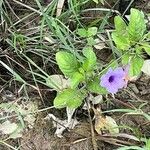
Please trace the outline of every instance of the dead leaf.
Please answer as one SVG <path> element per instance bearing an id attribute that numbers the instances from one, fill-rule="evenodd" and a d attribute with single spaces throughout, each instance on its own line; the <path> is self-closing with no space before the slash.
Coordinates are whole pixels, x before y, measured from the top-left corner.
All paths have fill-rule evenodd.
<path id="1" fill-rule="evenodd" d="M 99 39 L 97 39 L 99 38 L 95 39 L 95 43 L 97 43 L 93 46 L 97 49 L 100 50 L 104 48 L 105 48 L 105 43 Z"/>
<path id="2" fill-rule="evenodd" d="M 17 126 L 19 127 L 11 134 L 10 134 L 9 138 L 13 138 L 14 139 L 22 137 L 23 126 L 21 124 Z"/>
<path id="3" fill-rule="evenodd" d="M 102 134 L 101 131 L 105 129 L 106 119 L 105 118 L 101 116 L 97 116 L 95 119 L 95 129 L 98 134 Z"/>
<path id="4" fill-rule="evenodd" d="M 53 121 L 53 126 L 57 128 L 56 129 L 55 133 L 57 136 L 57 137 L 61 138 L 63 137 L 62 134 L 66 128 L 72 129 L 79 123 L 76 119 L 72 119 L 73 114 L 75 110 L 76 109 L 71 109 L 67 107 L 66 110 L 68 119 L 62 120 L 56 117 L 52 114 L 49 114 L 43 119 L 50 120 L 52 117 Z"/>
<path id="5" fill-rule="evenodd" d="M 102 134 L 102 131 L 105 130 L 105 131 L 107 130 L 110 132 L 108 133 L 115 134 L 119 133 L 119 129 L 117 124 L 116 122 L 112 117 L 108 116 L 103 116 L 100 109 L 97 109 L 93 108 L 95 115 L 95 129 L 98 134 Z"/>
<path id="6" fill-rule="evenodd" d="M 103 102 L 103 98 L 102 95 L 98 95 L 94 97 L 92 94 L 88 94 L 90 95 L 87 97 L 87 103 L 84 104 L 82 108 L 82 109 L 87 110 L 88 109 L 87 104 L 88 103 L 89 104 L 89 108 L 91 108 L 90 103 L 94 104 L 92 105 L 101 104 Z"/>
<path id="7" fill-rule="evenodd" d="M 31 114 L 28 115 L 27 114 L 24 118 L 24 122 L 25 120 L 28 124 L 28 126 L 30 129 L 33 128 L 36 118 L 36 117 Z"/>
<path id="8" fill-rule="evenodd" d="M 69 81 L 66 79 L 65 79 L 63 75 L 53 75 L 49 76 L 49 77 L 46 82 L 49 87 L 50 85 L 50 87 L 55 89 L 56 91 L 60 91 L 61 90 L 69 87 Z"/>
<path id="9" fill-rule="evenodd" d="M 34 124 L 36 119 L 36 113 L 35 113 L 38 109 L 38 107 L 37 102 L 33 102 L 31 101 L 23 102 L 22 100 L 22 103 L 13 103 L 15 102 L 2 103 L 1 102 L 0 107 L 5 114 L 5 117 L 10 116 L 15 114 L 14 118 L 16 118 L 15 122 L 13 122 L 13 123 L 8 120 L 0 124 L 0 132 L 1 130 L 2 134 L 6 134 L 9 135 L 9 138 L 14 138 L 22 137 L 22 132 L 24 129 L 24 128 L 28 126 L 29 128 L 33 127 Z M 17 123 L 20 122 L 22 123 Z"/>
<path id="10" fill-rule="evenodd" d="M 72 108 L 66 107 L 67 116 L 68 120 L 68 122 L 70 122 L 74 113 L 76 109 Z"/>
<path id="11" fill-rule="evenodd" d="M 145 60 L 143 65 L 141 71 L 145 73 L 145 74 L 150 76 L 150 60 Z"/>
<path id="12" fill-rule="evenodd" d="M 115 120 L 111 117 L 110 116 L 106 116 L 105 118 L 106 122 L 105 127 L 108 131 L 109 130 L 110 133 L 113 134 L 118 134 L 119 133 L 119 129 L 117 124 Z"/>
<path id="13" fill-rule="evenodd" d="M 55 44 L 57 42 L 51 37 L 46 36 L 43 38 L 51 44 Z"/>
<path id="14" fill-rule="evenodd" d="M 58 0 L 57 6 L 57 10 L 56 15 L 57 17 L 61 15 L 62 9 L 64 5 L 65 0 Z"/>
<path id="15" fill-rule="evenodd" d="M 95 104 L 101 104 L 103 102 L 103 98 L 102 95 L 98 95 L 97 97 L 96 95 L 92 101 L 93 106 Z"/>
<path id="16" fill-rule="evenodd" d="M 10 134 L 14 132 L 18 127 L 19 126 L 15 123 L 12 123 L 8 120 L 6 121 L 1 124 L 0 125 L 0 131 L 4 134 Z"/>

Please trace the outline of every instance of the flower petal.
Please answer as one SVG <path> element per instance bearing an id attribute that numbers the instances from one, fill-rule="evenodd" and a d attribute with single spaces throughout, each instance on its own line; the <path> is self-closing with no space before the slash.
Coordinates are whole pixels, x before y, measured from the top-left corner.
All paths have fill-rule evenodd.
<path id="1" fill-rule="evenodd" d="M 114 86 L 110 86 L 105 89 L 109 90 L 107 91 L 113 94 L 117 93 L 118 92 L 118 88 L 112 87 Z"/>
<path id="2" fill-rule="evenodd" d="M 119 89 L 123 88 L 124 86 L 125 88 L 126 83 L 124 79 L 118 79 L 116 78 L 117 81 L 113 84 L 115 84 L 115 88 L 116 87 Z"/>
<path id="3" fill-rule="evenodd" d="M 109 83 L 108 81 L 108 77 L 106 76 L 102 76 L 101 78 L 100 85 L 104 87 L 107 87 Z"/>
<path id="4" fill-rule="evenodd" d="M 113 75 L 117 75 L 115 76 L 122 78 L 126 75 L 125 74 L 124 70 L 120 67 L 119 67 L 115 69 L 113 73 L 115 74 Z"/>

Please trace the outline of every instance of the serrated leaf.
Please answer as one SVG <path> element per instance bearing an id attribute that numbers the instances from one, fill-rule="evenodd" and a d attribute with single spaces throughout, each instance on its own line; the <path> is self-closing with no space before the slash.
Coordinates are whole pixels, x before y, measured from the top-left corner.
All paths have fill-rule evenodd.
<path id="1" fill-rule="evenodd" d="M 142 47 L 149 56 L 150 56 L 150 45 L 148 43 L 144 43 L 144 45 Z"/>
<path id="2" fill-rule="evenodd" d="M 80 97 L 76 97 L 75 99 L 73 98 L 72 100 L 71 98 L 69 102 L 68 100 L 67 107 L 71 108 L 75 108 L 79 107 L 82 103 L 82 99 L 81 101 Z"/>
<path id="3" fill-rule="evenodd" d="M 58 94 L 54 100 L 54 106 L 57 108 L 62 108 L 67 107 L 72 108 L 76 108 L 81 105 L 83 98 L 83 93 L 78 90 L 74 89 L 65 89 L 65 90 Z"/>
<path id="4" fill-rule="evenodd" d="M 144 19 L 144 15 L 143 12 L 133 8 L 131 8 L 130 20 L 129 24 L 128 29 L 129 36 L 131 41 L 136 42 L 140 40 L 143 36 L 144 33 L 146 29 L 146 24 Z"/>
<path id="5" fill-rule="evenodd" d="M 59 91 L 63 89 L 68 88 L 70 84 L 68 80 L 66 79 L 61 75 L 50 75 L 46 80 L 46 84 L 50 87 L 56 89 L 54 90 Z"/>
<path id="6" fill-rule="evenodd" d="M 62 51 L 58 52 L 56 54 L 56 60 L 58 65 L 60 69 L 64 74 L 66 76 L 71 77 L 74 73 L 78 71 L 79 65 L 79 64 L 75 56 L 72 54 L 68 52 Z"/>
<path id="7" fill-rule="evenodd" d="M 91 47 L 87 47 L 83 49 L 83 55 L 86 57 L 83 63 L 83 69 L 88 72 L 89 71 L 94 70 L 94 67 L 95 69 L 97 59 L 95 54 L 92 48 Z"/>
<path id="8" fill-rule="evenodd" d="M 79 28 L 77 32 L 79 36 L 84 38 L 87 37 L 87 30 L 83 28 L 80 29 Z"/>
<path id="9" fill-rule="evenodd" d="M 123 65 L 127 65 L 129 63 L 130 55 L 131 54 L 127 53 L 121 56 L 123 57 L 121 58 L 122 62 Z"/>
<path id="10" fill-rule="evenodd" d="M 120 16 L 116 16 L 114 19 L 115 27 L 116 32 L 120 32 L 119 33 L 121 32 L 122 33 L 123 31 L 124 33 L 127 27 L 126 23 L 124 21 Z"/>
<path id="11" fill-rule="evenodd" d="M 70 77 L 71 85 L 70 83 L 71 87 L 72 88 L 76 88 L 81 81 L 84 81 L 85 78 L 84 75 L 79 72 L 75 72 L 71 78 Z"/>
<path id="12" fill-rule="evenodd" d="M 72 98 L 72 99 L 68 101 L 67 106 L 70 108 L 75 108 L 79 107 L 82 103 L 83 99 L 87 96 L 87 92 L 84 90 L 80 90 L 82 89 L 78 90 L 75 90 L 74 94 L 74 98 Z"/>
<path id="13" fill-rule="evenodd" d="M 143 66 L 144 60 L 144 59 L 138 56 L 135 56 L 134 58 L 133 56 L 130 62 L 129 76 L 131 77 L 136 76 L 138 76 L 140 74 L 142 66 Z"/>
<path id="14" fill-rule="evenodd" d="M 87 40 L 89 46 L 92 46 L 96 44 L 96 43 L 93 37 L 88 37 Z"/>
<path id="15" fill-rule="evenodd" d="M 130 42 L 127 34 L 123 34 L 125 35 L 119 33 L 115 31 L 112 33 L 112 38 L 116 45 L 118 49 L 124 50 L 128 50 L 130 46 Z"/>
<path id="16" fill-rule="evenodd" d="M 71 100 L 71 97 L 74 97 L 74 90 L 72 89 L 66 89 L 61 92 L 59 93 L 58 94 L 54 100 L 54 107 L 59 108 L 63 108 L 67 106 L 68 99 L 69 100 Z"/>
<path id="17" fill-rule="evenodd" d="M 135 49 L 136 54 L 139 54 L 139 56 L 142 52 L 143 47 L 141 46 L 137 45 L 136 44 Z"/>
<path id="18" fill-rule="evenodd" d="M 90 27 L 89 29 L 88 27 L 87 34 L 88 37 L 93 36 L 97 34 L 97 27 Z"/>
<path id="19" fill-rule="evenodd" d="M 100 86 L 100 82 L 99 78 L 96 78 L 88 82 L 87 87 L 89 91 L 94 93 L 101 94 L 107 94 L 108 93 L 106 89 Z"/>

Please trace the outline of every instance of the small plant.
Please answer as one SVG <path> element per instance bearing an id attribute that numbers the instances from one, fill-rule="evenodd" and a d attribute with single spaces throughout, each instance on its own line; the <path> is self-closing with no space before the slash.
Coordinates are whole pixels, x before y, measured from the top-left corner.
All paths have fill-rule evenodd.
<path id="1" fill-rule="evenodd" d="M 143 12 L 133 8 L 132 7 L 128 26 L 126 23 L 120 16 L 116 16 L 114 20 L 115 24 L 115 31 L 112 32 L 112 38 L 115 43 L 117 48 L 120 53 L 121 61 L 122 59 L 122 64 L 125 65 L 129 64 L 130 65 L 129 72 L 129 76 L 137 76 L 140 74 L 142 66 L 143 66 L 144 58 L 143 52 L 146 52 L 149 56 L 150 54 L 150 47 L 148 43 L 149 35 L 150 34 L 146 34 L 146 23 L 145 21 Z"/>
<path id="2" fill-rule="evenodd" d="M 120 67 L 113 70 L 110 68 L 106 74 L 101 77 L 101 83 L 100 80 L 100 76 L 98 75 L 97 68 L 97 58 L 94 52 L 92 47 L 95 43 L 94 37 L 97 33 L 97 28 L 95 27 L 91 27 L 86 30 L 87 29 L 80 29 L 79 28 L 78 33 L 82 38 L 86 38 L 87 42 L 86 46 L 82 49 L 82 54 L 78 54 L 77 58 L 74 54 L 73 54 L 64 50 L 60 51 L 56 53 L 56 60 L 58 65 L 60 69 L 63 73 L 66 78 L 69 78 L 69 82 L 70 82 L 68 87 L 59 91 L 57 96 L 54 101 L 54 106 L 57 108 L 61 108 L 65 107 L 76 108 L 81 105 L 83 100 L 87 97 L 88 93 L 106 94 L 109 92 L 114 94 L 115 93 L 120 89 L 126 86 L 127 81 L 126 83 L 125 77 L 127 72 L 122 68 Z"/>
<path id="3" fill-rule="evenodd" d="M 87 42 L 86 46 L 82 49 L 82 54 L 74 54 L 64 50 L 62 50 L 56 53 L 56 60 L 58 65 L 60 69 L 63 73 L 65 77 L 69 79 L 70 83 L 69 82 L 69 87 L 58 92 L 58 94 L 54 101 L 54 107 L 59 108 L 67 107 L 76 108 L 82 104 L 82 102 L 87 95 L 87 94 L 91 92 L 101 94 L 107 94 L 108 92 L 114 94 L 119 90 L 127 86 L 127 83 L 130 77 L 137 76 L 140 74 L 142 66 L 144 61 L 143 54 L 143 50 L 150 54 L 150 48 L 147 42 L 149 34 L 145 34 L 146 30 L 146 24 L 144 18 L 144 13 L 136 9 L 131 9 L 130 20 L 128 26 L 125 22 L 120 16 L 115 16 L 115 31 L 112 32 L 112 38 L 115 43 L 117 48 L 120 53 L 121 62 L 123 63 L 120 65 L 125 67 L 117 67 L 113 70 L 110 66 L 102 77 L 99 76 L 97 70 L 97 58 L 93 50 L 93 46 L 95 43 L 94 37 L 97 33 L 97 27 L 91 27 L 87 29 L 78 29 L 78 33 L 82 38 L 86 38 Z"/>
<path id="4" fill-rule="evenodd" d="M 93 92 L 101 94 L 105 94 L 107 93 L 106 89 L 100 86 L 99 81 L 99 77 L 97 77 L 96 73 L 97 59 L 92 47 L 92 46 L 95 42 L 94 41 L 94 36 L 95 36 L 97 32 L 97 28 L 96 27 L 92 27 L 87 29 L 79 29 L 78 31 L 78 35 L 79 33 L 80 37 L 88 39 L 87 40 L 87 45 L 83 48 L 82 52 L 83 53 L 77 56 L 77 57 L 73 54 L 64 50 L 62 50 L 56 53 L 56 60 L 58 65 L 60 69 L 63 73 L 65 77 L 69 79 L 69 87 L 58 92 L 58 94 L 54 101 L 54 105 L 56 108 L 60 108 L 67 107 L 76 108 L 82 104 L 82 102 L 89 92 Z"/>

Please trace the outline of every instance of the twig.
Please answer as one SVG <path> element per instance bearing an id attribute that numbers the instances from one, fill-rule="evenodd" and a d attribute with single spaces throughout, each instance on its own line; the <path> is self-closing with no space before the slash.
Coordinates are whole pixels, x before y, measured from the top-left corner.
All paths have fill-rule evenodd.
<path id="1" fill-rule="evenodd" d="M 90 109 L 88 102 L 86 100 L 87 108 L 88 108 L 87 111 L 88 109 L 88 114 L 91 128 L 91 132 L 92 140 L 93 148 L 94 150 L 98 150 L 97 142 L 96 141 L 94 133 L 94 130 L 91 117 L 90 114 L 90 112 L 89 107 Z"/>

